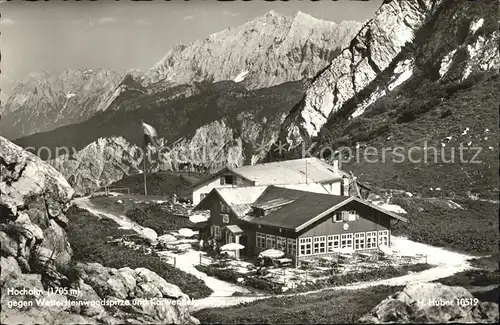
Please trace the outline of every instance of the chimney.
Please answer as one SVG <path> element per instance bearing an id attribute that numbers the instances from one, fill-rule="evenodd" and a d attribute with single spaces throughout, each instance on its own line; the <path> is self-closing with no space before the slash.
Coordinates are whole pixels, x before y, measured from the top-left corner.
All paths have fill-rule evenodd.
<path id="1" fill-rule="evenodd" d="M 333 170 L 335 174 L 339 174 L 339 162 L 338 160 L 334 160 L 333 163 Z"/>
<path id="2" fill-rule="evenodd" d="M 342 179 L 341 190 L 341 195 L 348 196 L 350 195 L 349 186 L 349 178 L 345 176 L 344 175 Z"/>

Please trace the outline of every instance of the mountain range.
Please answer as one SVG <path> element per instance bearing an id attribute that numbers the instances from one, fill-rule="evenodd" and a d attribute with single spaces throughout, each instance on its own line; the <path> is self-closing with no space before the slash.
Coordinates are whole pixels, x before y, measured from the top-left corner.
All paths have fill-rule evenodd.
<path id="1" fill-rule="evenodd" d="M 67 70 L 59 75 L 51 75 L 45 72 L 30 74 L 27 78 L 16 85 L 5 102 L 2 120 L 3 134 L 7 137 L 12 139 L 54 129 L 60 126 L 81 122 L 86 120 L 98 112 L 106 109 L 107 98 L 111 96 L 115 87 L 122 78 L 119 74 L 105 70 Z"/>
<path id="2" fill-rule="evenodd" d="M 294 17 L 288 17 L 272 11 L 241 26 L 224 30 L 188 45 L 177 45 L 159 62 L 146 73 L 136 70 L 131 70 L 109 90 L 99 97 L 99 103 L 93 113 L 85 116 L 86 120 L 75 119 L 76 123 L 68 122 L 74 117 L 68 113 L 65 125 L 54 130 L 38 128 L 36 134 L 22 138 L 17 137 L 20 133 L 18 128 L 11 129 L 9 124 L 4 124 L 5 133 L 13 138 L 22 146 L 31 146 L 38 150 L 41 146 L 52 149 L 63 146 L 82 152 L 58 158 L 58 165 L 74 187 L 79 188 L 93 187 L 118 180 L 123 174 L 138 173 L 138 163 L 126 162 L 105 165 L 104 169 L 110 170 L 82 168 L 84 161 L 97 159 L 93 148 L 100 148 L 104 141 L 106 147 L 141 146 L 140 120 L 144 120 L 153 125 L 167 144 L 177 141 L 176 148 L 182 152 L 196 150 L 219 152 L 219 156 L 203 168 L 215 169 L 227 164 L 238 164 L 255 162 L 262 158 L 275 140 L 280 126 L 289 109 L 302 95 L 310 79 L 330 62 L 358 31 L 362 24 L 358 22 L 343 22 L 338 24 L 318 19 L 299 11 Z M 27 107 L 18 111 L 24 112 L 24 120 L 33 121 L 31 117 L 34 113 Z M 229 149 L 238 153 L 228 158 L 223 153 Z M 12 114 L 9 108 L 6 122 L 21 114 Z M 44 98 L 27 96 L 34 101 L 43 102 Z M 169 168 L 171 159 L 167 159 L 163 168 Z M 194 164 L 208 164 L 195 159 Z M 23 95 L 29 92 L 17 87 Z M 9 100 L 18 97 L 22 95 L 12 95 Z M 106 173 L 113 176 L 101 178 Z M 93 156 L 87 158 L 86 151 Z M 174 162 L 174 170 L 179 165 Z"/>
<path id="3" fill-rule="evenodd" d="M 361 22 L 346 21 L 339 24 L 318 19 L 300 11 L 293 17 L 284 16 L 273 10 L 264 15 L 235 28 L 229 28 L 186 46 L 179 44 L 170 51 L 143 76 L 144 85 L 162 83 L 177 84 L 190 83 L 194 81 L 216 81 L 229 80 L 242 81 L 246 88 L 251 89 L 264 88 L 283 83 L 312 77 L 335 57 L 339 50 L 345 47 L 361 27 Z"/>
<path id="4" fill-rule="evenodd" d="M 175 88 L 179 91 L 165 97 L 165 91 L 181 85 L 191 85 L 197 82 L 233 80 L 241 83 L 248 89 L 264 88 L 287 82 L 311 78 L 331 60 L 350 40 L 361 27 L 361 23 L 349 21 L 338 24 L 318 19 L 299 11 L 293 18 L 271 11 L 266 14 L 235 28 L 229 28 L 188 45 L 178 44 L 146 73 L 133 69 L 121 76 L 114 72 L 103 70 L 68 70 L 55 77 L 45 72 L 31 74 L 14 88 L 6 102 L 4 111 L 3 134 L 10 139 L 15 139 L 35 133 L 53 130 L 58 127 L 83 122 L 101 111 L 121 109 L 126 111 L 145 107 L 138 104 L 144 102 L 144 97 L 156 97 L 157 101 L 164 102 L 181 96 L 186 97 L 195 94 L 188 88 Z"/>
<path id="5" fill-rule="evenodd" d="M 318 156 L 323 148 L 331 148 L 332 153 L 342 147 L 355 148 L 375 147 L 380 150 L 387 147 L 423 145 L 423 141 L 439 148 L 466 145 L 480 145 L 483 149 L 482 164 L 431 164 L 346 162 L 343 167 L 352 170 L 363 180 L 380 188 L 393 188 L 421 195 L 440 188 L 431 195 L 490 198 L 498 194 L 498 185 L 491 173 L 498 166 L 498 126 L 495 121 L 498 98 L 494 92 L 498 85 L 498 23 L 489 13 L 496 9 L 496 1 L 462 3 L 457 0 L 391 0 L 383 3 L 372 19 L 365 23 L 346 22 L 338 24 L 322 21 L 300 12 L 293 19 L 271 12 L 238 27 L 225 30 L 188 45 L 178 45 L 147 72 L 130 70 L 106 96 L 105 108 L 82 122 L 16 140 L 21 146 L 71 147 L 75 150 L 66 155 L 48 157 L 77 190 L 107 185 L 129 175 L 142 172 L 142 158 L 132 154 L 142 146 L 140 119 L 156 127 L 161 138 L 163 161 L 153 160 L 149 166 L 150 171 L 187 169 L 201 171 L 215 170 L 227 165 L 238 165 L 280 159 L 296 158 L 303 154 L 302 147 L 317 146 L 310 153 Z M 206 159 L 192 153 L 208 152 L 212 155 Z M 150 147 L 150 152 L 157 155 L 158 149 Z M 285 144 L 286 150 L 275 151 Z"/>

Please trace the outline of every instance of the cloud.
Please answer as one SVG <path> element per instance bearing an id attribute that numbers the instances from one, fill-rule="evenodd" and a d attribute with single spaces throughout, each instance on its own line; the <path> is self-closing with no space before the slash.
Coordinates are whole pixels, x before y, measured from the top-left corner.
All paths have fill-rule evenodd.
<path id="1" fill-rule="evenodd" d="M 194 19 L 194 17 L 189 15 L 190 16 L 187 16 L 183 17 L 183 20 L 190 20 Z"/>
<path id="2" fill-rule="evenodd" d="M 4 18 L 0 19 L 0 24 L 3 26 L 10 26 L 16 23 L 15 22 L 13 19 L 6 17 L 8 18 Z"/>
<path id="3" fill-rule="evenodd" d="M 148 26 L 153 25 L 153 23 L 149 21 L 142 19 L 136 19 L 134 22 L 135 25 L 142 26 Z"/>
<path id="4" fill-rule="evenodd" d="M 100 24 L 108 24 L 115 23 L 116 21 L 116 19 L 112 17 L 102 17 L 98 19 L 97 23 Z"/>

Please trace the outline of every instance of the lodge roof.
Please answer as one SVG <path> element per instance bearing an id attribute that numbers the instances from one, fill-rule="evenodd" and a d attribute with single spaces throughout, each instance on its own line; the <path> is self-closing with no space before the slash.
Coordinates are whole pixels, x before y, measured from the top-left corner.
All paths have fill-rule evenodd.
<path id="1" fill-rule="evenodd" d="M 336 171 L 333 166 L 315 157 L 289 160 L 236 167 L 226 167 L 216 173 L 211 175 L 193 186 L 195 188 L 220 175 L 227 171 L 238 175 L 256 185 L 300 184 L 305 183 L 321 183 L 342 178 L 346 173 L 338 170 Z"/>
<path id="2" fill-rule="evenodd" d="M 330 213 L 350 202 L 356 201 L 364 205 L 379 211 L 393 218 L 406 222 L 407 220 L 394 213 L 385 210 L 357 197 L 352 197 L 336 195 L 313 193 L 305 191 L 284 188 L 273 186 L 269 186 L 256 201 L 252 206 L 260 207 L 265 206 L 273 206 L 276 201 L 288 202 L 276 208 L 271 208 L 270 211 L 263 216 L 257 216 L 249 212 L 241 219 L 251 223 L 283 228 L 299 231 Z"/>
<path id="3" fill-rule="evenodd" d="M 213 189 L 195 208 L 195 210 L 204 209 L 212 196 L 216 195 L 230 207 L 237 217 L 244 221 L 256 224 L 271 226 L 299 231 L 345 205 L 350 202 L 354 201 L 378 211 L 395 219 L 406 222 L 406 219 L 392 212 L 388 211 L 365 200 L 352 196 L 348 196 L 332 195 L 327 192 L 320 193 L 297 189 L 297 184 L 290 188 L 286 185 L 272 186 L 256 186 L 240 187 L 218 188 Z M 258 216 L 253 213 L 253 207 L 265 210 L 266 212 L 264 216 Z"/>

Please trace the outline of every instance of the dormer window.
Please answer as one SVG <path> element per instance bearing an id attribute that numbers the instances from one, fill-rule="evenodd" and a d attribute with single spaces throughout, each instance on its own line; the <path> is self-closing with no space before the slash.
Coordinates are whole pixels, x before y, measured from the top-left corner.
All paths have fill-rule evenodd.
<path id="1" fill-rule="evenodd" d="M 339 211 L 334 213 L 332 217 L 332 221 L 335 222 L 348 222 L 355 221 L 359 220 L 359 215 L 356 211 L 352 210 L 348 211 Z"/>
<path id="2" fill-rule="evenodd" d="M 232 175 L 224 175 L 226 176 L 222 176 L 220 180 L 221 180 L 221 185 L 234 185 L 235 183 L 235 177 Z"/>
<path id="3" fill-rule="evenodd" d="M 261 217 L 265 216 L 265 210 L 260 208 L 254 207 L 252 209 L 254 215 L 258 217 Z"/>
<path id="4" fill-rule="evenodd" d="M 229 207 L 223 202 L 219 203 L 221 204 L 220 208 L 222 213 L 229 213 Z"/>

